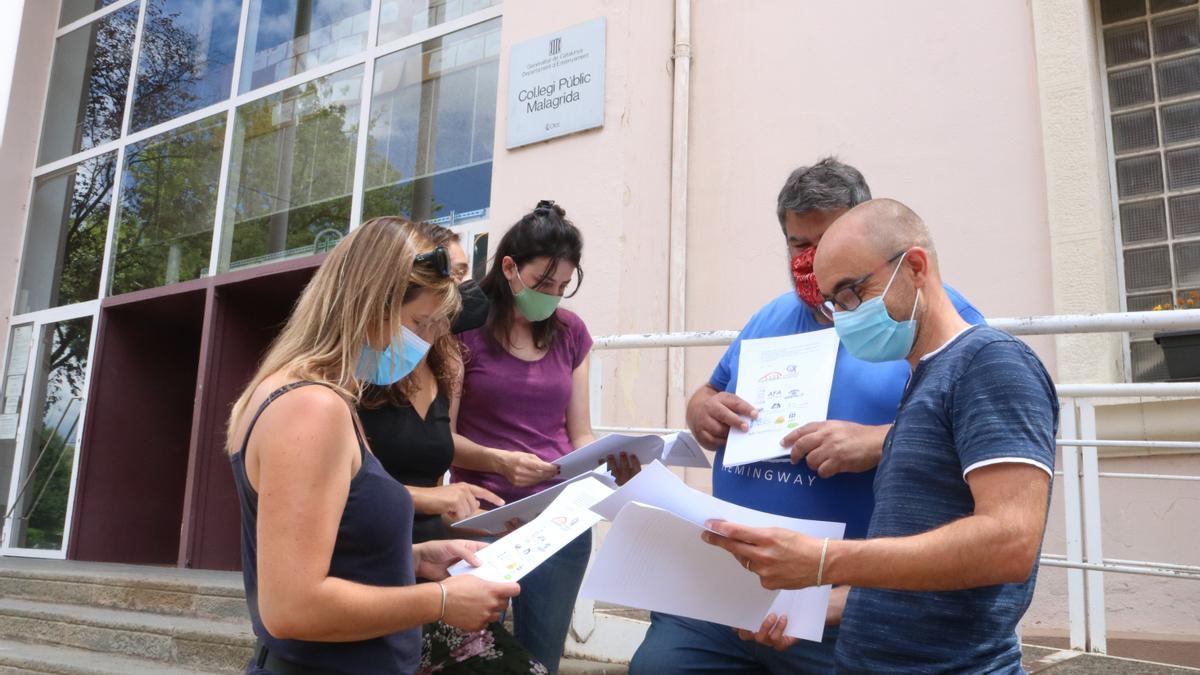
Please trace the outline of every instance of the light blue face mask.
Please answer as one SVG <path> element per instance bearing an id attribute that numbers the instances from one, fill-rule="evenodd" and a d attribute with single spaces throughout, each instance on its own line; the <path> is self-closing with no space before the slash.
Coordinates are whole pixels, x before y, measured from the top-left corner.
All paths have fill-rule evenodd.
<path id="1" fill-rule="evenodd" d="M 842 343 L 851 355 L 868 362 L 883 362 L 904 359 L 911 352 L 915 339 L 916 330 L 915 311 L 920 295 L 918 288 L 909 320 L 901 322 L 894 320 L 888 312 L 884 299 L 902 264 L 907 251 L 900 259 L 881 295 L 862 302 L 856 309 L 849 311 L 834 311 L 833 318 L 835 329 Z"/>
<path id="2" fill-rule="evenodd" d="M 414 332 L 403 326 L 401 335 L 394 338 L 388 346 L 382 351 L 372 348 L 369 344 L 364 345 L 356 369 L 356 376 L 378 386 L 389 386 L 399 381 L 412 372 L 428 352 L 431 346 Z"/>

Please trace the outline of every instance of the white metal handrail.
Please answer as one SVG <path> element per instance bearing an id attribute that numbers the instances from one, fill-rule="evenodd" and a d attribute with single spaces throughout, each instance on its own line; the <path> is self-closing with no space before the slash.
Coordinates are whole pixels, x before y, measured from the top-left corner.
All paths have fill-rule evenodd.
<path id="1" fill-rule="evenodd" d="M 1106 653 L 1105 616 L 1103 576 L 1105 572 L 1181 579 L 1200 580 L 1200 566 L 1146 561 L 1107 559 L 1102 556 L 1099 478 L 1181 481 L 1200 481 L 1200 476 L 1099 471 L 1099 447 L 1141 448 L 1149 454 L 1164 450 L 1200 450 L 1200 441 L 1173 441 L 1096 439 L 1096 399 L 1127 398 L 1200 398 L 1200 382 L 1192 383 L 1126 383 L 1056 384 L 1057 392 L 1063 403 L 1057 445 L 1061 448 L 1063 468 L 1054 474 L 1062 480 L 1066 514 L 1067 554 L 1042 554 L 1040 564 L 1067 569 L 1071 648 Z M 1200 309 L 1079 315 L 1043 316 L 988 319 L 988 325 L 1016 335 L 1040 335 L 1200 329 Z M 599 351 L 625 349 L 724 346 L 736 340 L 739 331 L 710 331 L 594 336 L 592 349 Z M 681 430 L 667 427 L 631 427 L 595 426 L 597 432 L 617 433 L 666 434 Z M 592 359 L 593 419 L 600 419 L 600 389 L 598 359 Z"/>

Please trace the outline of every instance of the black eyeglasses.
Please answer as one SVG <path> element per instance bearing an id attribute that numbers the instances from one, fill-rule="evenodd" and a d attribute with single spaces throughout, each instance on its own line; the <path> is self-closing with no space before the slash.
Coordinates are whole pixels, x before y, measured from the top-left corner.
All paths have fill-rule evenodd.
<path id="1" fill-rule="evenodd" d="M 893 255 L 874 269 L 866 274 L 843 285 L 835 291 L 832 296 L 823 296 L 825 300 L 820 307 L 822 314 L 831 320 L 835 311 L 852 311 L 856 309 L 862 304 L 863 300 L 859 294 L 859 288 L 874 275 L 903 256 L 909 249 L 903 249 Z"/>
<path id="2" fill-rule="evenodd" d="M 431 265 L 442 278 L 451 277 L 450 260 L 449 255 L 445 247 L 439 246 L 431 251 L 417 255 L 414 260 L 414 264 L 420 265 L 421 264 Z"/>

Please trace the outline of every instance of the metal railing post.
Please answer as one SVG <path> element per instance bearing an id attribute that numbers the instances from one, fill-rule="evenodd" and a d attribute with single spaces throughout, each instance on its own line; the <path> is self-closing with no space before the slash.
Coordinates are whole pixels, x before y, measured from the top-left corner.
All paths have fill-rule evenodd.
<path id="1" fill-rule="evenodd" d="M 1073 445 L 1061 447 L 1062 465 L 1062 491 L 1065 515 L 1066 560 L 1073 563 L 1083 563 L 1082 503 L 1080 498 L 1079 463 L 1079 448 Z M 1085 578 L 1082 570 L 1068 568 L 1067 573 L 1067 598 L 1069 617 L 1070 649 L 1082 651 L 1086 649 L 1087 619 L 1085 600 Z M 1075 398 L 1063 397 L 1060 420 L 1060 435 L 1063 440 L 1075 440 L 1078 436 L 1076 402 Z"/>
<path id="2" fill-rule="evenodd" d="M 1102 551 L 1101 503 L 1098 459 L 1098 450 L 1096 446 L 1083 446 L 1082 453 L 1083 518 L 1085 561 L 1092 564 L 1100 564 L 1104 562 Z M 1088 652 L 1106 654 L 1105 595 L 1103 571 L 1089 570 L 1085 572 L 1086 580 L 1088 640 Z M 1083 441 L 1097 439 L 1095 405 L 1086 401 L 1078 403 L 1080 436 Z"/>

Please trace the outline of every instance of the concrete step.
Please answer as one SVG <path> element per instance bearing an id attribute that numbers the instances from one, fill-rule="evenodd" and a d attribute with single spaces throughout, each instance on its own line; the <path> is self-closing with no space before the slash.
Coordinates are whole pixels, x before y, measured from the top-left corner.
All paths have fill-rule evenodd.
<path id="1" fill-rule="evenodd" d="M 192 668 L 210 672 L 241 672 L 251 655 L 255 641 L 248 626 L 223 621 L 18 599 L 0 598 L 0 639 L 68 647 L 150 660 L 174 667 Z"/>
<path id="2" fill-rule="evenodd" d="M 150 612 L 167 615 L 203 618 L 246 625 L 248 620 L 241 575 L 235 572 L 218 572 L 161 567 L 40 560 L 0 557 L 0 597 Z"/>
<path id="3" fill-rule="evenodd" d="M 44 645 L 0 640 L 0 674 L 19 673 L 32 673 L 60 675 L 203 675 L 206 671 L 174 667 L 159 662 L 120 655 L 103 653 L 54 645 Z"/>

